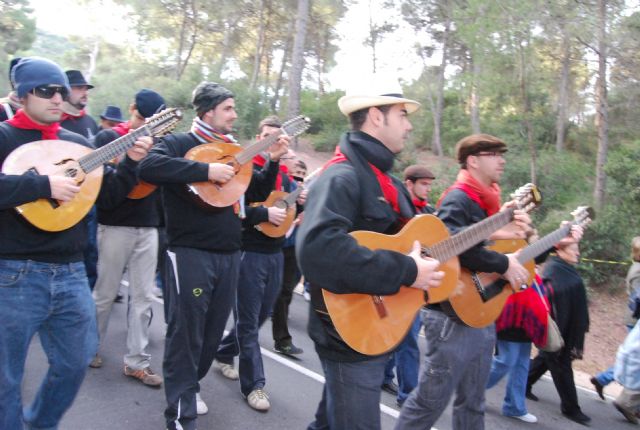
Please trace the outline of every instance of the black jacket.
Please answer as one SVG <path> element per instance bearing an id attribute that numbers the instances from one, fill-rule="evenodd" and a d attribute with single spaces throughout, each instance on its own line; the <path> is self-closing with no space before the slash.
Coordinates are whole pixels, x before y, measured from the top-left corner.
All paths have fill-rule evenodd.
<path id="1" fill-rule="evenodd" d="M 0 258 L 15 259 L 29 259 L 46 262 L 65 263 L 83 260 L 83 253 L 87 240 L 87 226 L 84 220 L 69 229 L 58 232 L 45 232 L 33 226 L 15 211 L 16 206 L 39 199 L 51 197 L 50 184 L 47 176 L 26 173 L 21 175 L 8 175 L 0 174 Z M 96 203 L 99 208 L 112 208 L 122 203 L 136 182 L 136 173 L 137 163 L 126 157 L 116 168 L 105 166 L 103 182 Z M 5 122 L 0 124 L 0 165 L 15 148 L 27 143 L 42 140 L 41 131 L 20 129 L 16 128 Z M 89 146 L 86 138 L 61 128 L 58 134 L 59 139 Z"/>
<path id="2" fill-rule="evenodd" d="M 156 189 L 147 197 L 140 199 L 125 199 L 122 204 L 114 208 L 98 208 L 98 222 L 103 225 L 137 227 L 158 227 L 162 223 L 161 219 L 160 192 Z M 117 139 L 121 136 L 113 130 L 102 130 L 95 136 L 94 143 L 96 148 L 100 148 Z"/>
<path id="3" fill-rule="evenodd" d="M 243 221 L 242 249 L 246 251 L 264 253 L 276 253 L 281 251 L 286 237 L 272 238 L 267 236 L 255 228 L 258 224 L 268 221 L 268 210 L 265 206 L 250 207 L 251 203 L 258 202 L 264 202 L 268 197 L 271 191 L 264 197 L 264 190 L 269 186 L 274 190 L 277 175 L 280 175 L 282 179 L 282 191 L 290 192 L 294 189 L 288 176 L 279 171 L 279 164 L 268 162 L 263 166 L 254 164 L 251 184 L 245 196 L 245 201 L 247 205 L 246 212 L 246 217 Z"/>
<path id="4" fill-rule="evenodd" d="M 589 316 L 585 286 L 575 267 L 556 256 L 551 256 L 544 265 L 543 274 L 543 280 L 548 288 L 548 295 L 554 311 L 553 317 L 557 324 L 565 343 L 565 349 L 569 350 L 576 349 L 583 352 L 585 335 L 589 328 Z"/>
<path id="5" fill-rule="evenodd" d="M 391 169 L 395 157 L 381 142 L 362 132 L 348 132 L 340 140 L 340 149 L 349 160 L 331 165 L 316 179 L 310 188 L 305 209 L 306 214 L 297 234 L 296 245 L 296 255 L 305 278 L 311 285 L 311 304 L 308 330 L 320 356 L 339 361 L 361 361 L 369 358 L 352 349 L 341 339 L 327 314 L 321 292 L 321 288 L 336 293 L 363 293 L 379 295 L 395 294 L 402 285 L 411 285 L 417 277 L 416 263 L 408 256 L 394 251 L 384 250 L 373 251 L 359 245 L 348 233 L 357 230 L 365 230 L 383 233 L 395 233 L 399 228 L 399 216 L 386 201 L 376 177 L 367 163 L 371 162 L 385 173 Z M 415 210 L 408 193 L 400 181 L 393 177 L 404 219 L 412 217 Z"/>
<path id="6" fill-rule="evenodd" d="M 90 144 L 93 145 L 93 140 L 94 136 L 98 133 L 98 125 L 92 117 L 88 115 L 85 115 L 81 117 L 68 118 L 60 123 L 62 128 L 81 135 L 88 139 Z"/>
<path id="7" fill-rule="evenodd" d="M 233 206 L 220 208 L 206 207 L 196 201 L 188 192 L 187 185 L 194 182 L 204 182 L 208 180 L 208 163 L 185 159 L 184 155 L 192 148 L 201 144 L 192 133 L 178 133 L 165 136 L 151 149 L 149 154 L 140 164 L 139 174 L 140 178 L 150 183 L 162 186 L 167 238 L 170 247 L 190 247 L 220 253 L 231 253 L 241 249 L 241 221 Z"/>

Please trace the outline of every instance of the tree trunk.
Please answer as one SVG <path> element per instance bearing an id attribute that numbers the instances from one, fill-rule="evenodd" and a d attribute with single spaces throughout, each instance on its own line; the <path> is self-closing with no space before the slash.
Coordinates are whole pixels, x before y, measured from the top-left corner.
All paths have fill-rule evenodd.
<path id="1" fill-rule="evenodd" d="M 604 205 L 606 189 L 606 183 L 607 177 L 604 169 L 607 161 L 608 149 L 608 116 L 607 83 L 607 35 L 606 23 L 607 21 L 607 0 L 598 0 L 598 78 L 596 84 L 596 125 L 598 132 L 598 146 L 596 166 L 596 180 L 594 190 L 594 203 L 596 210 L 601 209 Z"/>
<path id="2" fill-rule="evenodd" d="M 256 44 L 256 51 L 254 57 L 254 61 L 253 70 L 251 78 L 249 87 L 252 92 L 256 87 L 260 69 L 262 58 L 264 46 L 265 32 L 265 21 L 264 17 L 265 1 L 261 0 L 259 4 L 259 19 L 258 38 Z"/>
<path id="3" fill-rule="evenodd" d="M 518 44 L 519 46 L 520 68 L 520 88 L 523 107 L 523 120 L 526 132 L 528 145 L 530 154 L 530 179 L 533 184 L 537 183 L 536 167 L 537 161 L 537 156 L 533 136 L 533 128 L 531 122 L 531 104 L 528 96 L 527 79 L 527 65 L 526 61 L 525 48 L 523 45 L 524 41 L 520 40 Z"/>
<path id="4" fill-rule="evenodd" d="M 89 65 L 85 75 L 86 81 L 90 82 L 93 74 L 95 71 L 97 60 L 99 53 L 100 42 L 97 39 L 94 43 L 92 51 L 89 54 Z"/>
<path id="5" fill-rule="evenodd" d="M 224 69 L 226 59 L 228 58 L 231 51 L 231 38 L 236 27 L 236 24 L 240 21 L 239 17 L 232 21 L 224 21 L 225 31 L 223 36 L 222 45 L 222 51 L 220 55 L 220 59 L 216 65 L 213 74 L 215 79 L 220 81 L 221 75 Z"/>
<path id="6" fill-rule="evenodd" d="M 287 116 L 290 118 L 300 113 L 300 103 L 301 83 L 304 66 L 304 54 L 305 38 L 310 6 L 310 0 L 298 0 L 298 6 L 296 20 L 295 35 L 293 45 L 291 67 L 289 77 L 289 94 Z M 294 147 L 296 146 L 296 142 L 294 142 Z"/>
<path id="7" fill-rule="evenodd" d="M 282 61 L 281 65 L 276 82 L 275 88 L 273 90 L 274 95 L 271 99 L 270 104 L 272 113 L 276 113 L 278 109 L 281 88 L 282 88 L 284 72 L 289 58 L 292 39 L 291 35 L 294 25 L 294 20 L 290 20 L 288 26 L 287 33 L 288 37 L 286 38 L 282 57 Z"/>
<path id="8" fill-rule="evenodd" d="M 479 93 L 477 84 L 480 79 L 480 67 L 477 60 L 472 56 L 472 78 L 469 103 L 470 105 L 470 116 L 472 133 L 477 134 L 481 133 L 480 119 L 479 110 Z"/>
<path id="9" fill-rule="evenodd" d="M 433 116 L 434 126 L 432 140 L 432 153 L 438 156 L 443 156 L 441 140 L 441 125 L 444 106 L 444 99 L 445 71 L 448 61 L 448 45 L 450 33 L 451 20 L 447 9 L 443 35 L 442 46 L 442 57 L 437 78 L 437 96 L 435 109 L 433 112 Z"/>
<path id="10" fill-rule="evenodd" d="M 567 118 L 568 90 L 570 63 L 571 48 L 570 43 L 570 37 L 565 25 L 562 25 L 563 36 L 562 45 L 562 54 L 561 75 L 560 79 L 557 106 L 556 139 L 556 150 L 561 153 L 564 149 L 564 145 L 565 139 Z"/>

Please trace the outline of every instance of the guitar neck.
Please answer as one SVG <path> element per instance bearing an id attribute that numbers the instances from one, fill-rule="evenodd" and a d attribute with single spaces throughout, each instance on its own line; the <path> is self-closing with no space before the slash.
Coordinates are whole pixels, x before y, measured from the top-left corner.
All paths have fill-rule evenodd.
<path id="1" fill-rule="evenodd" d="M 243 150 L 238 153 L 235 157 L 238 163 L 242 165 L 252 160 L 257 155 L 266 149 L 277 141 L 280 136 L 284 133 L 282 129 L 279 129 L 262 140 L 255 142 Z"/>
<path id="2" fill-rule="evenodd" d="M 135 142 L 139 137 L 152 135 L 147 125 L 144 125 L 139 128 L 123 136 L 79 159 L 78 161 L 82 169 L 87 173 L 88 173 L 110 161 L 124 153 L 133 146 Z"/>
<path id="3" fill-rule="evenodd" d="M 524 263 L 529 261 L 544 253 L 548 249 L 556 243 L 568 235 L 571 230 L 571 224 L 569 224 L 560 228 L 538 240 L 534 243 L 524 248 L 520 253 L 517 258 L 520 263 Z"/>
<path id="4" fill-rule="evenodd" d="M 514 212 L 513 209 L 507 209 L 481 221 L 471 226 L 449 238 L 436 244 L 429 249 L 429 255 L 443 263 L 453 257 L 458 255 L 490 237 L 493 233 L 506 225 L 512 220 Z"/>

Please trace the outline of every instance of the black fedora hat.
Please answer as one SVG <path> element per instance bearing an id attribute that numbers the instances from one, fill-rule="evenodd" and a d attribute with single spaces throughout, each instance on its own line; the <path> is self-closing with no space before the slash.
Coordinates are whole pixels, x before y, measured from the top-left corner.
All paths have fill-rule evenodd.
<path id="1" fill-rule="evenodd" d="M 69 81 L 69 85 L 72 87 L 77 86 L 86 86 L 90 89 L 94 88 L 94 86 L 88 83 L 85 79 L 82 73 L 78 70 L 68 70 L 65 72 Z"/>
<path id="2" fill-rule="evenodd" d="M 116 106 L 111 105 L 107 105 L 102 113 L 100 114 L 100 118 L 106 120 L 117 122 L 124 122 L 120 108 Z"/>

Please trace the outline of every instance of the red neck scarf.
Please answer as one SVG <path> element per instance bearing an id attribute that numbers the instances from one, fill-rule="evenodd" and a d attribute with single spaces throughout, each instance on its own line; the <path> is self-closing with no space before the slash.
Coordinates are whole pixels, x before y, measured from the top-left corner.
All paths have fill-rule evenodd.
<path id="1" fill-rule="evenodd" d="M 120 136 L 124 136 L 130 132 L 130 121 L 125 121 L 127 122 L 120 123 L 113 127 L 112 130 L 119 134 Z"/>
<path id="2" fill-rule="evenodd" d="M 390 177 L 382 172 L 382 171 L 372 164 L 368 163 L 374 173 L 386 200 L 391 206 L 396 213 L 401 214 L 398 198 L 398 191 L 394 185 Z M 345 155 L 340 150 L 339 146 L 336 146 L 334 153 L 334 157 L 327 162 L 322 168 L 324 170 L 328 167 L 334 164 L 346 161 L 347 159 Z"/>
<path id="3" fill-rule="evenodd" d="M 425 200 L 422 200 L 417 198 L 413 198 L 412 201 L 418 213 L 422 213 L 422 212 L 427 205 L 429 203 Z"/>
<path id="4" fill-rule="evenodd" d="M 284 191 L 282 188 L 282 184 L 283 180 L 282 175 L 288 175 L 288 167 L 280 163 L 279 167 L 280 173 L 276 176 L 275 190 L 280 191 Z M 256 165 L 262 167 L 266 164 L 266 160 L 260 153 L 254 157 L 253 162 Z"/>
<path id="5" fill-rule="evenodd" d="M 42 132 L 42 140 L 54 140 L 58 139 L 58 131 L 60 130 L 60 126 L 59 122 L 46 125 L 39 124 L 34 121 L 20 108 L 15 115 L 11 119 L 6 121 L 13 126 L 20 129 L 33 130 L 37 130 Z"/>
<path id="6" fill-rule="evenodd" d="M 482 184 L 478 181 L 469 173 L 467 169 L 461 169 L 454 184 L 445 191 L 440 198 L 437 204 L 438 208 L 445 196 L 453 189 L 459 189 L 464 192 L 474 201 L 490 216 L 498 212 L 500 208 L 500 188 L 498 184 L 494 183 L 488 187 Z"/>
<path id="7" fill-rule="evenodd" d="M 78 115 L 72 115 L 67 113 L 63 113 L 60 122 L 62 122 L 68 119 L 72 119 L 73 120 L 81 118 L 85 116 L 87 114 L 86 113 L 85 109 L 83 109 L 79 111 Z"/>

